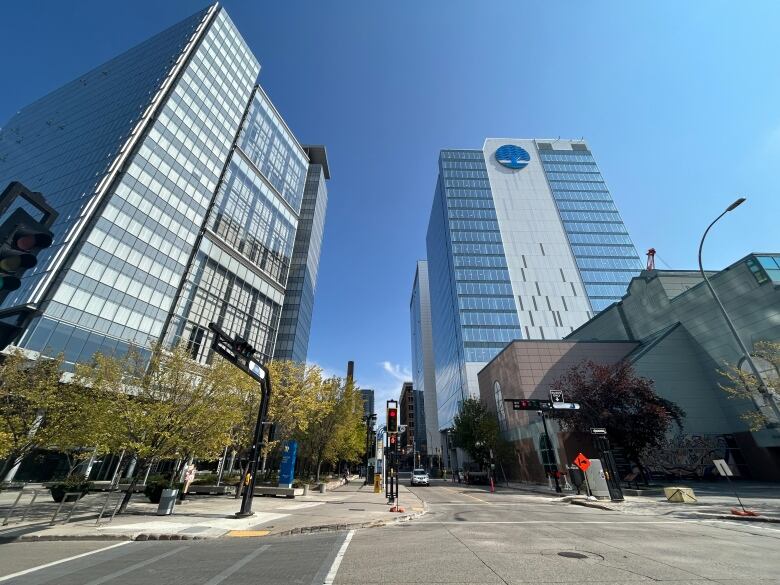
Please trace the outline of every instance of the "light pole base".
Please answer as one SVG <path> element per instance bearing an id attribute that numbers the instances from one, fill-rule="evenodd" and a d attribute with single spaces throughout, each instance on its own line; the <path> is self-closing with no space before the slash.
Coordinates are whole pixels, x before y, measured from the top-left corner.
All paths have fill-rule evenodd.
<path id="1" fill-rule="evenodd" d="M 239 512 L 235 513 L 235 518 L 243 518 L 250 517 L 255 515 L 255 513 L 251 511 L 247 512 Z"/>

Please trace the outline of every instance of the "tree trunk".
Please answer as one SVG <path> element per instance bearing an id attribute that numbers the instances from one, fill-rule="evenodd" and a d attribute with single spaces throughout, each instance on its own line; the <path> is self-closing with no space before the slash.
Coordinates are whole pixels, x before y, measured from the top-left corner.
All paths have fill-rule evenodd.
<path id="1" fill-rule="evenodd" d="M 121 514 L 125 513 L 133 493 L 133 491 L 138 482 L 138 481 L 143 473 L 144 477 L 151 467 L 151 461 L 147 463 L 145 461 L 141 472 L 134 475 L 125 493 L 119 508 L 116 514 Z"/>
<path id="2" fill-rule="evenodd" d="M 7 482 L 13 481 L 15 475 L 26 453 L 23 452 L 15 455 L 11 454 L 5 459 L 0 476 L 0 481 Z"/>
<path id="3" fill-rule="evenodd" d="M 320 474 L 322 462 L 321 458 L 318 457 L 317 461 L 316 474 L 316 481 L 319 482 L 320 480 Z"/>
<path id="4" fill-rule="evenodd" d="M 238 481 L 236 485 L 236 488 L 234 496 L 235 499 L 240 499 L 242 490 L 243 487 L 246 470 L 248 470 L 248 464 L 246 469 L 239 463 L 239 468 L 240 472 Z"/>

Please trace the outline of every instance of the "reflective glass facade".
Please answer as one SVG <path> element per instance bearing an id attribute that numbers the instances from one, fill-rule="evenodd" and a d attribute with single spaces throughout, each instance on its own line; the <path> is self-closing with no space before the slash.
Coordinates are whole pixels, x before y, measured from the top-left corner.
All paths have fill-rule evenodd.
<path id="1" fill-rule="evenodd" d="M 218 321 L 226 331 L 246 337 L 268 360 L 273 354 L 291 264 L 308 158 L 256 81 L 260 66 L 224 10 L 215 4 L 20 111 L 5 127 L 0 142 L 0 181 L 20 180 L 40 192 L 61 213 L 55 227 L 55 246 L 41 256 L 40 268 L 24 280 L 23 287 L 7 299 L 6 305 L 39 301 L 42 313 L 32 321 L 17 343 L 31 350 L 65 354 L 67 368 L 97 352 L 124 352 L 131 344 L 144 349 L 157 340 L 187 343 L 194 359 L 210 360 L 208 322 Z"/>
<path id="2" fill-rule="evenodd" d="M 527 139 L 487 139 L 482 150 L 442 150 L 439 161 L 439 176 L 426 238 L 439 429 L 450 427 L 463 399 L 478 395 L 477 373 L 514 339 L 561 339 L 609 304 L 624 296 L 628 282 L 641 271 L 639 258 L 590 151 L 581 141 L 557 141 L 549 144 Z M 413 321 L 413 354 L 417 351 Z"/>
<path id="3" fill-rule="evenodd" d="M 462 401 L 478 390 L 469 388 L 466 362 L 487 362 L 503 349 L 508 342 L 522 337 L 516 308 L 483 155 L 481 151 L 445 150 L 440 153 L 438 183 L 427 238 L 439 426 L 449 426 Z"/>
<path id="4" fill-rule="evenodd" d="M 427 261 L 418 261 L 413 284 L 410 305 L 410 316 L 412 371 L 413 385 L 425 398 L 418 403 L 424 404 L 425 429 L 426 433 L 425 442 L 429 454 L 434 456 L 441 447 L 438 419 L 438 405 L 436 392 L 435 369 L 431 323 L 431 312 L 430 291 Z"/>
<path id="5" fill-rule="evenodd" d="M 328 196 L 326 182 L 329 177 L 324 147 L 305 147 L 312 161 L 308 169 L 293 253 L 290 274 L 287 281 L 286 292 L 274 355 L 278 359 L 288 359 L 298 362 L 306 362 L 313 311 L 319 261 L 323 237 Z"/>
<path id="6" fill-rule="evenodd" d="M 593 311 L 597 313 L 623 297 L 630 281 L 643 267 L 636 250 L 590 150 L 554 150 L 551 144 L 549 149 L 539 149 L 538 154 L 544 169 L 564 227 Z"/>

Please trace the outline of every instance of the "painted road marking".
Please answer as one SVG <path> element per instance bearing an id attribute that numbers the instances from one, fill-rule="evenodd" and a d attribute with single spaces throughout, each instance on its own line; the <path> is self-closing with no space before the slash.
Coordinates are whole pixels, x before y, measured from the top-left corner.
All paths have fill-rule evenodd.
<path id="1" fill-rule="evenodd" d="M 340 565 L 342 561 L 350 542 L 354 536 L 355 530 L 350 530 L 340 548 L 327 575 L 324 580 L 323 585 L 332 585 L 334 581 Z"/>
<path id="2" fill-rule="evenodd" d="M 303 502 L 299 503 L 287 504 L 277 506 L 275 509 L 284 510 L 288 510 L 301 509 L 319 506 L 324 504 L 326 502 Z"/>
<path id="3" fill-rule="evenodd" d="M 167 552 L 133 564 L 113 573 L 104 576 L 88 582 L 84 585 L 101 585 L 105 583 L 113 582 L 117 578 L 141 568 L 178 553 L 189 548 L 189 546 L 182 546 Z"/>
<path id="4" fill-rule="evenodd" d="M 491 502 L 487 502 L 487 501 L 476 497 L 464 492 L 460 492 L 447 487 L 442 486 L 443 488 L 444 489 L 451 492 L 469 497 L 486 504 L 491 504 Z"/>
<path id="5" fill-rule="evenodd" d="M 240 560 L 232 564 L 221 573 L 217 575 L 205 583 L 204 585 L 218 585 L 230 576 L 270 547 L 270 545 L 265 545 L 253 551 Z"/>
<path id="6" fill-rule="evenodd" d="M 668 521 L 613 521 L 615 520 L 593 521 L 578 520 L 570 521 L 543 520 L 507 521 L 468 521 L 470 520 L 456 521 L 421 520 L 415 523 L 428 523 L 461 525 L 466 524 L 505 524 L 509 525 L 520 524 L 624 524 L 628 525 L 645 524 L 682 524 L 691 522 L 686 520 Z"/>
<path id="7" fill-rule="evenodd" d="M 55 561 L 49 563 L 0 577 L 0 582 L 6 581 L 24 575 L 57 565 L 74 560 L 102 552 L 111 549 L 129 544 L 132 541 L 125 541 L 105 547 Z"/>
<path id="8" fill-rule="evenodd" d="M 233 530 L 228 532 L 226 536 L 229 537 L 259 537 L 268 535 L 271 532 L 268 530 Z"/>

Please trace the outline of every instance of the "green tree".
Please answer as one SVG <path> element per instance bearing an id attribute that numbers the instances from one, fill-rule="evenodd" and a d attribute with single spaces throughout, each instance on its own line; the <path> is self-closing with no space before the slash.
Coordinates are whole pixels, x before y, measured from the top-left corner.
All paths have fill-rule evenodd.
<path id="1" fill-rule="evenodd" d="M 495 459 L 500 456 L 504 451 L 500 430 L 496 416 L 477 398 L 469 398 L 463 401 L 460 411 L 454 418 L 453 431 L 453 438 L 455 446 L 462 448 L 468 453 L 472 460 L 479 464 L 481 469 L 491 462 L 491 450 Z"/>
<path id="2" fill-rule="evenodd" d="M 233 366 L 220 359 L 216 360 L 213 366 L 202 365 L 191 360 L 186 347 L 180 345 L 168 350 L 158 343 L 146 358 L 138 349 L 132 349 L 123 356 L 117 357 L 96 354 L 91 363 L 77 366 L 75 380 L 77 384 L 109 396 L 112 435 L 110 441 L 113 450 L 124 450 L 128 456 L 140 461 L 140 471 L 131 481 L 120 507 L 120 513 L 125 511 L 137 482 L 156 460 L 178 458 L 183 461 L 187 456 L 216 456 L 229 441 L 232 430 L 239 421 L 240 392 L 235 391 L 236 379 Z"/>
<path id="3" fill-rule="evenodd" d="M 574 367 L 552 383 L 551 388 L 563 391 L 567 401 L 580 404 L 580 411 L 553 411 L 564 431 L 587 433 L 594 427 L 604 427 L 612 441 L 623 448 L 629 458 L 640 464 L 642 453 L 647 449 L 660 446 L 673 423 L 682 429 L 682 420 L 685 415 L 684 411 L 674 403 L 657 395 L 654 389 L 653 381 L 636 375 L 631 365 L 627 361 L 612 365 L 586 361 Z"/>
<path id="4" fill-rule="evenodd" d="M 765 428 L 770 421 L 767 415 L 770 400 L 777 401 L 780 397 L 780 342 L 761 341 L 754 344 L 752 356 L 762 375 L 763 386 L 748 368 L 743 369 L 731 364 L 726 364 L 725 369 L 718 372 L 725 378 L 725 383 L 719 384 L 720 388 L 725 391 L 730 399 L 745 400 L 751 405 L 739 415 L 746 423 L 752 432 Z M 764 405 L 762 409 L 758 404 Z"/>
<path id="5" fill-rule="evenodd" d="M 358 388 L 351 382 L 347 382 L 341 389 L 334 411 L 336 422 L 332 438 L 325 451 L 325 457 L 330 463 L 337 464 L 342 461 L 352 463 L 360 462 L 365 450 L 365 425 L 362 419 L 364 412 L 363 402 Z"/>

